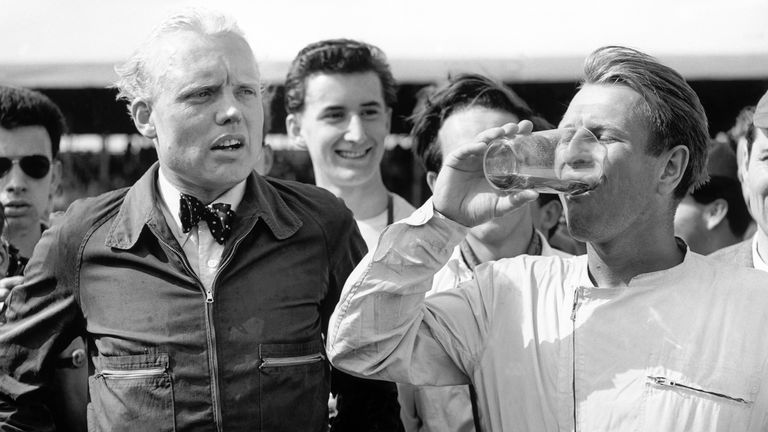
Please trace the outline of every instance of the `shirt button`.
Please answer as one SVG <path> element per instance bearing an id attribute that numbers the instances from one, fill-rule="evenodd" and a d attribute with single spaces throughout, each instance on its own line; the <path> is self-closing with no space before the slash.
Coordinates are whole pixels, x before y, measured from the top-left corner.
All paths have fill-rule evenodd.
<path id="1" fill-rule="evenodd" d="M 218 267 L 219 263 L 219 260 L 217 259 L 211 259 L 207 261 L 207 263 L 208 267 L 213 268 L 214 268 Z"/>

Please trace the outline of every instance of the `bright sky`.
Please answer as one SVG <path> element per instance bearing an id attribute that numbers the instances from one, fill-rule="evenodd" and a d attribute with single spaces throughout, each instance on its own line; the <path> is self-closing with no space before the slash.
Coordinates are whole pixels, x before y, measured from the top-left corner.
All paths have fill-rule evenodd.
<path id="1" fill-rule="evenodd" d="M 529 80 L 562 78 L 578 73 L 581 59 L 598 46 L 610 44 L 630 45 L 662 59 L 688 76 L 768 78 L 768 0 L 547 0 L 525 1 L 501 0 L 292 0 L 218 0 L 215 7 L 234 16 L 246 32 L 268 80 L 280 80 L 290 59 L 307 43 L 330 37 L 351 37 L 379 45 L 389 56 L 396 76 L 424 80 L 442 77 L 445 69 L 475 67 L 499 78 Z M 174 10 L 186 5 L 212 4 L 189 0 L 22 0 L 0 0 L 0 80 L 30 85 L 55 85 L 58 79 L 77 86 L 78 80 L 102 85 L 110 79 L 111 65 L 126 58 L 157 22 Z M 546 59 L 575 59 L 571 63 L 546 63 Z M 97 65 L 87 70 L 79 68 L 85 63 Z"/>

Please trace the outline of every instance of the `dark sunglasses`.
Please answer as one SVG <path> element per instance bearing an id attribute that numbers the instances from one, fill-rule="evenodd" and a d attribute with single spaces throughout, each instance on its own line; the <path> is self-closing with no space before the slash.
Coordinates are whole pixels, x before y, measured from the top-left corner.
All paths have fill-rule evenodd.
<path id="1" fill-rule="evenodd" d="M 40 179 L 46 176 L 50 170 L 51 160 L 47 157 L 43 155 L 31 155 L 18 158 L 14 158 L 0 157 L 0 178 L 6 176 L 10 171 L 14 163 L 18 163 L 23 172 L 30 177 L 36 179 Z"/>

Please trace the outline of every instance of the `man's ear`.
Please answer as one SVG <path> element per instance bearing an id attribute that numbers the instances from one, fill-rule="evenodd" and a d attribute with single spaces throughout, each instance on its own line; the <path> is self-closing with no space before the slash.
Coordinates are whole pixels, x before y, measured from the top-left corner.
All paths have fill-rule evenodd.
<path id="1" fill-rule="evenodd" d="M 426 181 L 431 191 L 434 192 L 434 186 L 438 173 L 433 171 L 428 171 L 426 174 Z"/>
<path id="2" fill-rule="evenodd" d="M 546 236 L 551 228 L 559 224 L 560 218 L 562 214 L 563 210 L 562 204 L 559 199 L 549 201 L 542 206 L 539 206 L 539 220 L 533 223 L 538 223 L 538 227 Z"/>
<path id="3" fill-rule="evenodd" d="M 151 114 L 152 112 L 150 104 L 146 100 L 139 98 L 132 102 L 130 109 L 134 123 L 138 131 L 144 136 L 150 139 L 154 139 L 157 138 L 157 134 Z"/>
<path id="4" fill-rule="evenodd" d="M 51 187 L 50 189 L 51 197 L 58 195 L 62 192 L 61 188 L 62 182 L 62 164 L 60 160 L 54 159 L 52 163 L 51 170 L 52 173 L 51 178 Z"/>
<path id="5" fill-rule="evenodd" d="M 299 114 L 292 113 L 287 115 L 285 122 L 286 122 L 286 128 L 287 134 L 293 145 L 303 150 L 307 149 L 306 143 L 304 139 L 301 135 L 301 119 Z"/>
<path id="6" fill-rule="evenodd" d="M 677 145 L 666 153 L 666 162 L 661 173 L 659 180 L 659 192 L 663 194 L 669 194 L 673 193 L 675 189 L 681 181 L 687 167 L 689 160 L 689 150 L 683 145 Z"/>
<path id="7" fill-rule="evenodd" d="M 391 107 L 388 107 L 386 110 L 386 124 L 387 132 L 389 133 L 391 130 L 391 121 L 392 113 L 393 111 Z"/>
<path id="8" fill-rule="evenodd" d="M 728 211 L 728 204 L 726 200 L 722 198 L 719 198 L 706 205 L 704 216 L 707 229 L 712 230 L 716 228 L 721 222 L 725 221 Z"/>

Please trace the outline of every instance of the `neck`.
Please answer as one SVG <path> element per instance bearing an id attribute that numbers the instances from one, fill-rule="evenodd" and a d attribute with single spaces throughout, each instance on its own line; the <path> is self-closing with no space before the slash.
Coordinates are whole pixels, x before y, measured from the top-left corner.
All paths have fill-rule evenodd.
<path id="1" fill-rule="evenodd" d="M 361 185 L 356 185 L 348 187 L 335 185 L 328 182 L 318 181 L 317 186 L 324 188 L 343 200 L 348 208 L 352 211 L 353 215 L 356 220 L 364 220 L 375 216 L 385 211 L 387 204 L 388 191 L 384 185 L 380 175 L 371 181 Z"/>
<path id="2" fill-rule="evenodd" d="M 678 247 L 671 229 L 657 232 L 649 231 L 642 236 L 620 238 L 607 242 L 587 244 L 587 251 L 589 271 L 595 285 L 599 287 L 614 287 L 627 286 L 632 278 L 640 274 L 663 270 L 676 266 L 683 261 L 684 254 Z"/>
<path id="3" fill-rule="evenodd" d="M 22 257 L 31 257 L 34 248 L 41 238 L 42 231 L 38 223 L 36 226 L 31 228 L 23 230 L 19 229 L 9 230 L 8 242 L 18 249 Z"/>
<path id="4" fill-rule="evenodd" d="M 476 256 L 481 262 L 485 262 L 518 256 L 527 252 L 533 233 L 533 228 L 532 223 L 519 223 L 512 232 L 502 236 L 495 235 L 491 235 L 481 238 L 470 232 L 466 239 Z"/>

